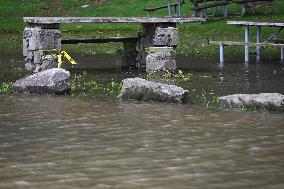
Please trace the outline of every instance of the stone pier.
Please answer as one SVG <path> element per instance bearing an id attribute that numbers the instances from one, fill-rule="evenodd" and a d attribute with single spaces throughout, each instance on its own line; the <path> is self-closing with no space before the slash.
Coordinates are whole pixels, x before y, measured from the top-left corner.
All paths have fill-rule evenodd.
<path id="1" fill-rule="evenodd" d="M 157 27 L 155 30 L 155 35 L 154 33 L 152 47 L 149 48 L 149 51 L 146 60 L 146 68 L 147 72 L 157 72 L 165 70 L 174 70 L 176 69 L 176 65 L 175 56 L 176 54 L 174 49 L 178 46 L 178 29 L 173 27 L 169 27 L 165 28 Z"/>
<path id="2" fill-rule="evenodd" d="M 47 57 L 44 57 L 44 52 L 47 51 L 60 51 L 61 47 L 61 33 L 59 28 L 59 24 L 48 24 L 46 25 L 41 25 L 29 26 L 24 29 L 23 36 L 23 54 L 26 62 L 25 67 L 28 71 L 34 72 L 38 72 L 42 70 L 42 69 L 47 66 L 42 64 L 46 62 Z M 50 67 L 56 67 L 56 63 L 54 65 Z"/>

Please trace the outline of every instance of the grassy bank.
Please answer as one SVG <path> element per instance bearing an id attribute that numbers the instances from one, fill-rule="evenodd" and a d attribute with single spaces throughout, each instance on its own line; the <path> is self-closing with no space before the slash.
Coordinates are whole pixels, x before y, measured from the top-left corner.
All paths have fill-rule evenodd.
<path id="1" fill-rule="evenodd" d="M 21 52 L 22 46 L 22 32 L 25 25 L 21 18 L 25 16 L 144 16 L 147 14 L 142 10 L 147 7 L 152 7 L 166 3 L 166 0 L 157 0 L 153 1 L 149 0 L 81 0 L 16 0 L 12 1 L 8 0 L 0 0 L 0 37 L 1 35 L 0 45 L 1 51 L 10 53 L 17 52 Z M 208 45 L 208 41 L 213 40 L 243 40 L 243 32 L 241 27 L 227 25 L 226 20 L 253 20 L 262 21 L 260 20 L 280 21 L 284 21 L 284 1 L 277 0 L 275 6 L 275 12 L 271 16 L 267 8 L 258 8 L 255 14 L 249 13 L 245 17 L 231 16 L 226 19 L 210 20 L 205 23 L 194 25 L 185 24 L 177 26 L 180 28 L 180 45 L 177 51 L 178 54 L 201 57 L 217 56 L 219 48 L 213 45 Z M 70 25 L 62 25 L 63 37 L 95 37 L 118 36 L 136 36 L 137 31 L 142 26 L 138 25 L 118 24 L 120 25 L 108 24 L 97 25 L 85 24 L 74 24 Z M 62 46 L 66 51 L 77 52 L 85 54 L 108 53 L 114 53 L 121 45 L 120 44 L 96 44 L 68 45 Z M 183 16 L 190 16 L 194 13 L 190 9 L 193 5 L 188 0 L 183 7 Z M 229 14 L 240 13 L 241 9 L 240 5 L 229 5 Z M 239 54 L 243 50 L 239 47 L 230 47 L 226 49 L 226 53 Z M 267 37 L 269 33 L 273 31 L 272 27 L 263 29 L 263 38 Z M 155 16 L 163 16 L 167 15 L 167 10 L 156 11 Z M 266 52 L 278 52 L 278 49 L 273 49 L 267 48 Z M 88 5 L 86 8 L 82 8 L 83 5 Z M 252 35 L 256 31 L 251 31 Z"/>

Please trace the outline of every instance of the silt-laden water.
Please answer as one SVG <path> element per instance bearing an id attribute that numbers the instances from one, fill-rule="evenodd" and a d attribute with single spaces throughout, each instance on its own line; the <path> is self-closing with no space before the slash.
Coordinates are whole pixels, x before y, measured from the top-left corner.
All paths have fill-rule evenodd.
<path id="1" fill-rule="evenodd" d="M 9 95 L 1 95 L 0 112 L 0 189 L 19 188 L 43 189 L 106 188 L 137 189 L 141 188 L 154 189 L 187 189 L 228 188 L 232 189 L 247 188 L 279 189 L 284 188 L 284 113 L 254 112 L 227 112 L 208 109 L 191 104 L 180 105 L 155 103 L 132 103 L 96 98 L 81 98 L 69 96 Z M 277 92 L 284 93 L 284 82 L 283 66 L 279 64 L 254 64 L 246 65 L 237 62 L 229 63 L 223 66 L 211 62 L 197 63 L 188 63 L 186 58 L 181 60 L 193 74 L 192 88 L 205 90 L 216 95 L 249 92 Z M 116 72 L 93 72 L 93 77 L 107 80 L 114 76 Z"/>

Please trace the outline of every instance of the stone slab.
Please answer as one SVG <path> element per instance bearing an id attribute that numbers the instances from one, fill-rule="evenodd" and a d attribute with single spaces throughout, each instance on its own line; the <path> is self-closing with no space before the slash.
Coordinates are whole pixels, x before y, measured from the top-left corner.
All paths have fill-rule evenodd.
<path id="1" fill-rule="evenodd" d="M 218 105 L 225 108 L 229 109 L 240 108 L 257 109 L 276 110 L 284 111 L 284 95 L 277 93 L 261 93 L 259 94 L 237 94 L 220 97 L 218 101 Z"/>
<path id="2" fill-rule="evenodd" d="M 23 20 L 24 22 L 32 24 L 50 24 L 71 23 L 198 23 L 206 21 L 207 20 L 203 18 L 193 17 L 141 17 L 24 17 Z"/>

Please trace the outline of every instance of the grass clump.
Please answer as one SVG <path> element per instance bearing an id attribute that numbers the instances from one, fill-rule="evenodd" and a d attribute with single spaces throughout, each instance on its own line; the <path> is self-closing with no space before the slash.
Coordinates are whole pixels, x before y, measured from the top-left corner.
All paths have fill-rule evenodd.
<path id="1" fill-rule="evenodd" d="M 217 108 L 219 96 L 209 93 L 204 89 L 202 88 L 201 90 L 197 90 L 195 89 L 191 90 L 189 94 L 189 98 L 192 104 L 193 103 L 200 104 L 204 107 L 208 108 L 213 109 Z"/>
<path id="2" fill-rule="evenodd" d="M 13 82 L 11 81 L 6 81 L 8 82 L 4 82 L 0 83 L 0 95 L 1 93 L 4 94 L 12 94 L 13 92 Z"/>

